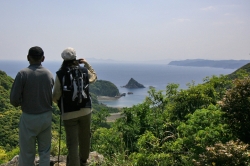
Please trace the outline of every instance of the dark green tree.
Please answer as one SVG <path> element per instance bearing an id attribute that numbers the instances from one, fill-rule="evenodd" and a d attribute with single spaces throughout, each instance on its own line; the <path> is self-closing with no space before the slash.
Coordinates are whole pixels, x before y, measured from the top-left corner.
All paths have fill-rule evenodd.
<path id="1" fill-rule="evenodd" d="M 179 120 L 181 121 L 186 120 L 185 116 L 190 113 L 192 113 L 197 109 L 207 108 L 210 104 L 211 104 L 215 105 L 219 99 L 220 100 L 221 100 L 226 91 L 227 87 L 230 86 L 231 82 L 232 81 L 228 80 L 226 76 L 221 75 L 220 77 L 214 76 L 210 77 L 212 78 L 207 77 L 204 79 L 204 83 L 202 84 L 195 85 L 195 83 L 193 82 L 188 84 L 188 89 L 183 90 L 183 89 L 180 90 L 177 95 L 173 98 L 174 104 L 174 106 L 172 110 L 174 115 L 172 120 Z"/>
<path id="2" fill-rule="evenodd" d="M 183 122 L 182 121 L 178 127 L 177 126 L 178 135 L 179 135 L 176 141 L 177 142 L 181 143 L 183 146 L 183 150 L 185 150 L 196 154 L 200 154 L 201 153 L 205 150 L 206 146 L 210 146 L 219 141 L 224 143 L 228 141 L 233 138 L 228 126 L 225 122 L 223 115 L 224 113 L 217 107 L 211 104 L 208 108 L 198 109 L 192 114 L 188 114 L 186 117 L 187 121 Z"/>
<path id="3" fill-rule="evenodd" d="M 238 138 L 245 143 L 250 143 L 250 129 L 249 131 L 250 125 L 250 78 L 248 77 L 247 77 L 243 79 L 235 79 L 233 82 L 233 87 L 226 92 L 226 94 L 221 103 L 222 109 L 225 113 L 225 115 L 227 122 L 234 133 L 237 137 Z"/>
<path id="4" fill-rule="evenodd" d="M 101 111 L 96 111 L 94 110 L 92 114 L 92 118 L 91 127 L 92 132 L 96 131 L 97 129 L 101 127 L 105 127 L 108 128 L 109 126 L 107 122 L 107 117 L 110 116 L 108 109 L 104 109 L 106 108 L 99 110 Z"/>
<path id="5" fill-rule="evenodd" d="M 118 89 L 114 84 L 109 81 L 101 80 L 97 80 L 95 83 L 91 84 L 90 85 L 90 92 L 93 93 L 98 96 L 108 96 L 113 97 L 117 95 L 119 95 L 119 91 Z"/>

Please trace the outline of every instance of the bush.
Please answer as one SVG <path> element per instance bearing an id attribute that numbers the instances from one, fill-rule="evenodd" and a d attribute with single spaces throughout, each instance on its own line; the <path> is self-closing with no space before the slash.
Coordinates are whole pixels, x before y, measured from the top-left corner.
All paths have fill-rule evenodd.
<path id="1" fill-rule="evenodd" d="M 206 152 L 202 153 L 197 161 L 195 160 L 194 159 L 194 164 L 197 166 L 211 165 L 211 164 L 215 166 L 227 166 L 232 165 L 239 166 L 237 165 L 244 166 L 248 166 L 250 162 L 250 155 L 249 157 L 250 152 L 247 150 L 248 146 L 248 144 L 244 144 L 244 143 L 238 140 L 236 141 L 230 141 L 225 144 L 219 143 L 218 143 L 213 146 L 208 147 L 206 148 Z"/>
<path id="2" fill-rule="evenodd" d="M 250 78 L 248 77 L 247 77 L 243 79 L 238 79 L 234 80 L 234 83 L 232 88 L 226 92 L 226 94 L 224 98 L 221 103 L 222 109 L 225 113 L 225 116 L 230 127 L 236 137 L 245 143 L 250 143 L 250 129 L 249 131 L 250 125 Z"/>

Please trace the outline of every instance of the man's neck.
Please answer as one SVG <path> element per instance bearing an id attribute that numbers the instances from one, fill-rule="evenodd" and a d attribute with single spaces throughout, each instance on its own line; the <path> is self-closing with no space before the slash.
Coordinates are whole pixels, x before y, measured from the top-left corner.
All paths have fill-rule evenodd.
<path id="1" fill-rule="evenodd" d="M 30 65 L 41 65 L 41 62 L 30 62 L 29 60 Z"/>

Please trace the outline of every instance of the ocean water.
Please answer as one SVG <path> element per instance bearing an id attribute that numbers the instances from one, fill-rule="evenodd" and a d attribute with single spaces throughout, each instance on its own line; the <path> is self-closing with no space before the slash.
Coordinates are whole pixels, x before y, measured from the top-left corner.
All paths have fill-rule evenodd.
<path id="1" fill-rule="evenodd" d="M 195 84 L 203 83 L 203 79 L 207 76 L 218 75 L 216 76 L 233 73 L 234 69 L 211 68 L 209 67 L 189 67 L 173 66 L 165 64 L 140 64 L 118 63 L 111 63 L 89 62 L 92 66 L 96 72 L 99 80 L 106 80 L 111 82 L 115 84 L 118 88 L 121 93 L 126 93 L 126 96 L 114 101 L 100 101 L 108 106 L 117 107 L 129 107 L 143 102 L 145 98 L 148 94 L 149 86 L 153 86 L 158 90 L 165 90 L 167 85 L 170 83 L 175 83 L 179 84 L 181 89 L 187 89 L 187 83 L 195 82 Z M 6 72 L 10 76 L 14 78 L 19 70 L 29 65 L 27 61 L 0 61 L 0 69 Z M 127 84 L 130 78 L 134 78 L 138 82 L 144 85 L 147 88 L 135 89 L 129 89 L 120 87 Z M 49 69 L 55 77 L 55 72 L 60 68 L 61 62 L 44 61 L 43 66 Z M 134 93 L 128 96 L 127 92 L 132 92 Z"/>

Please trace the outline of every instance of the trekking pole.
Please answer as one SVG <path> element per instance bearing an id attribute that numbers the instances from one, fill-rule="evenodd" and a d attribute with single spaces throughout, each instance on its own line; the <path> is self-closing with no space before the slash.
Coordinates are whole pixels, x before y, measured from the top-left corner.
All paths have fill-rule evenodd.
<path id="1" fill-rule="evenodd" d="M 58 159 L 58 164 L 59 166 L 60 154 L 60 149 L 61 135 L 61 113 L 58 115 L 60 115 L 60 119 L 59 132 L 59 146 Z"/>
<path id="2" fill-rule="evenodd" d="M 63 96 L 64 94 L 62 89 L 61 103 L 61 109 L 59 115 L 60 115 L 60 119 L 59 134 L 59 145 L 58 160 L 58 164 L 59 166 L 60 153 L 60 149 L 61 135 L 61 130 L 62 118 L 61 118 L 63 111 L 64 113 L 63 100 Z M 62 81 L 63 85 L 62 83 L 63 87 L 65 82 L 65 77 L 63 77 Z"/>
<path id="3" fill-rule="evenodd" d="M 61 115 L 62 117 L 62 112 L 64 111 L 63 102 L 63 97 L 61 97 L 61 109 L 59 114 L 60 116 L 59 132 L 59 146 L 58 159 L 58 166 L 59 164 L 60 153 L 60 149 L 61 135 L 61 130 L 62 120 Z"/>

